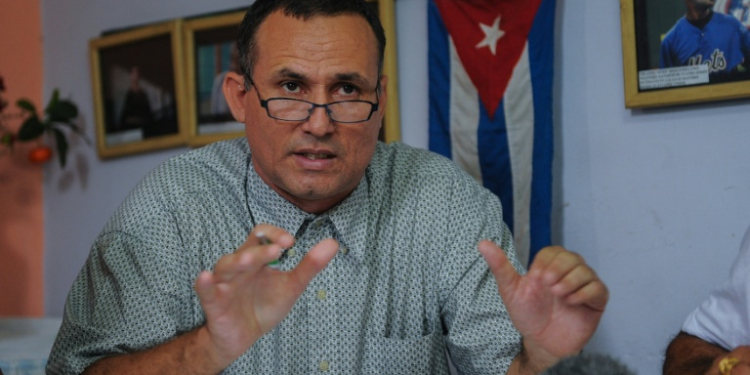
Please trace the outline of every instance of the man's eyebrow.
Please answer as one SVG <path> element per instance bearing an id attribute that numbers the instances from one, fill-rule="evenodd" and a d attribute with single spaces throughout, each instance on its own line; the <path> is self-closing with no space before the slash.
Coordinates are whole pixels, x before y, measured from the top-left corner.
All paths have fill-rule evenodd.
<path id="1" fill-rule="evenodd" d="M 302 81 L 306 81 L 307 77 L 303 74 L 292 70 L 288 68 L 283 68 L 275 74 L 273 75 L 280 78 L 294 79 L 295 80 Z"/>
<path id="2" fill-rule="evenodd" d="M 363 87 L 367 87 L 371 85 L 369 80 L 361 74 L 356 72 L 349 73 L 338 73 L 334 75 L 333 79 L 338 82 L 351 82 Z M 283 68 L 273 75 L 279 79 L 290 79 L 303 82 L 307 82 L 309 79 L 307 75 L 288 68 Z"/>
<path id="3" fill-rule="evenodd" d="M 358 73 L 354 72 L 355 73 L 339 73 L 334 76 L 337 81 L 348 82 L 352 82 L 365 87 L 369 86 L 370 81 L 362 75 Z"/>

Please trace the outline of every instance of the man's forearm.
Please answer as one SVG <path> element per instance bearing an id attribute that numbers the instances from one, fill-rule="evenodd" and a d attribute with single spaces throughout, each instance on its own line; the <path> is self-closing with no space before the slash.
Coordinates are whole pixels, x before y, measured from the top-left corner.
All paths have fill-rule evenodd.
<path id="1" fill-rule="evenodd" d="M 94 363 L 85 370 L 83 374 L 87 375 L 106 374 L 139 374 L 143 375 L 154 374 L 211 375 L 219 373 L 227 367 L 226 361 L 216 357 L 211 349 L 211 344 L 208 332 L 204 325 L 194 330 L 176 337 L 174 339 L 142 352 L 118 355 L 104 358 Z"/>
<path id="2" fill-rule="evenodd" d="M 663 375 L 703 375 L 708 371 L 715 359 L 719 356 L 727 353 L 727 350 L 696 337 L 680 331 L 667 348 L 663 370 Z"/>

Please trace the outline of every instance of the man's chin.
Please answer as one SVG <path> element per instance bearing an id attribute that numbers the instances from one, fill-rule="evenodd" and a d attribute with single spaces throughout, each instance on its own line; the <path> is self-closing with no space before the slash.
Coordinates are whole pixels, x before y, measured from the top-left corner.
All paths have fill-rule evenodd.
<path id="1" fill-rule="evenodd" d="M 331 190 L 327 184 L 324 186 L 300 186 L 288 188 L 281 191 L 276 190 L 283 197 L 304 211 L 310 213 L 314 213 L 318 214 L 326 211 L 342 201 L 348 196 L 351 191 L 347 192 L 340 192 L 336 190 Z"/>

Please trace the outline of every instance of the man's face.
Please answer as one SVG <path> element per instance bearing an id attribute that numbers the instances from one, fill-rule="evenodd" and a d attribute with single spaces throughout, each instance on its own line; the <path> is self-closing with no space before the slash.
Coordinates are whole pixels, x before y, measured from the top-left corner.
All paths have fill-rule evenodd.
<path id="1" fill-rule="evenodd" d="M 316 16 L 304 21 L 275 12 L 260 25 L 256 37 L 257 55 L 252 78 L 255 85 L 244 96 L 246 134 L 252 153 L 253 165 L 260 177 L 279 194 L 307 212 L 320 213 L 330 208 L 348 196 L 361 180 L 374 152 L 385 106 L 385 78 L 380 82 L 381 90 L 376 94 L 378 83 L 377 49 L 375 37 L 364 17 L 349 15 L 332 17 Z M 275 97 L 294 98 L 321 104 L 336 101 L 357 99 L 380 103 L 379 108 L 367 122 L 350 124 L 332 122 L 323 108 L 315 108 L 308 120 L 293 122 L 271 119 L 260 104 L 258 95 L 264 100 Z"/>
<path id="2" fill-rule="evenodd" d="M 715 0 L 689 0 L 690 3 L 697 9 L 703 10 L 714 7 Z"/>

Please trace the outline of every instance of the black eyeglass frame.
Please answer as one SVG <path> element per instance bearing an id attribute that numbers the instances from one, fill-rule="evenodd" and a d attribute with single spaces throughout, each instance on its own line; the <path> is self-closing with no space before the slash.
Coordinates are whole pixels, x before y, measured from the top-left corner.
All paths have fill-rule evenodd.
<path id="1" fill-rule="evenodd" d="M 300 99 L 279 97 L 275 97 L 267 99 L 261 98 L 260 93 L 251 77 L 245 77 L 249 82 L 249 84 L 255 88 L 256 94 L 260 102 L 261 107 L 265 108 L 266 112 L 269 117 L 280 121 L 297 122 L 307 121 L 310 117 L 315 109 L 316 108 L 321 107 L 325 108 L 326 113 L 330 120 L 337 123 L 362 123 L 370 120 L 374 112 L 378 111 L 379 105 L 379 93 L 380 85 L 379 80 L 375 89 L 377 102 L 374 103 L 366 100 L 346 100 L 320 104 Z M 280 101 L 278 100 L 300 102 L 309 104 L 312 106 L 308 111 L 307 117 L 300 119 L 285 119 L 276 117 L 270 114 L 268 103 L 272 101 Z M 365 119 L 356 121 L 340 121 L 333 118 L 331 114 L 332 112 L 329 106 L 342 103 L 366 103 L 371 105 L 371 109 L 368 115 Z"/>

